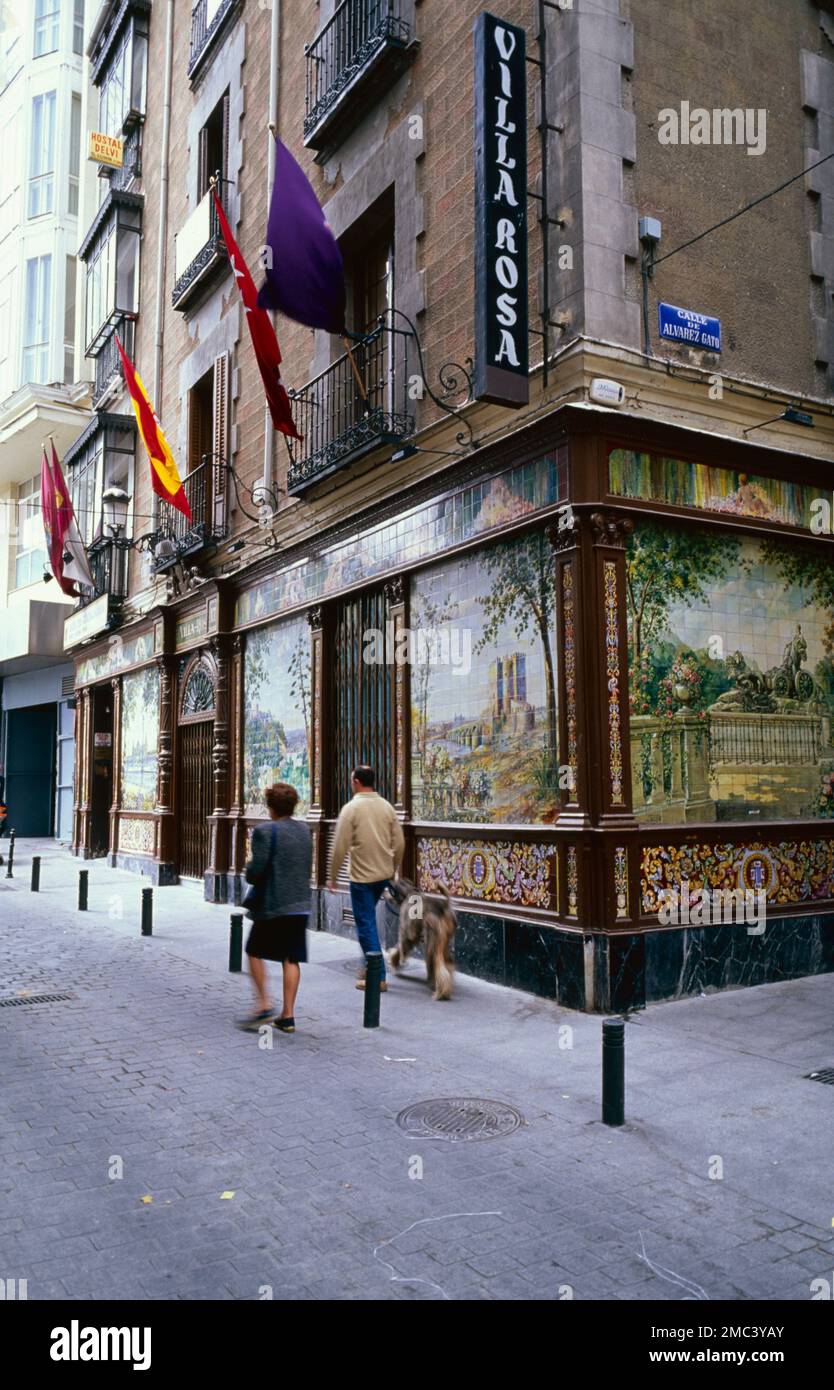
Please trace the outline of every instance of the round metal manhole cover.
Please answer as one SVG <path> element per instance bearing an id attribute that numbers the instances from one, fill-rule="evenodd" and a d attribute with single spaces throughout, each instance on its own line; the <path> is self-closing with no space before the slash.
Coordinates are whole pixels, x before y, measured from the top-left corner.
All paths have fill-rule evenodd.
<path id="1" fill-rule="evenodd" d="M 441 1098 L 418 1102 L 404 1109 L 397 1117 L 397 1124 L 408 1134 L 421 1137 L 434 1138 L 453 1142 L 476 1141 L 502 1137 L 511 1133 L 525 1122 L 521 1113 L 509 1105 L 491 1100 L 476 1098 Z"/>

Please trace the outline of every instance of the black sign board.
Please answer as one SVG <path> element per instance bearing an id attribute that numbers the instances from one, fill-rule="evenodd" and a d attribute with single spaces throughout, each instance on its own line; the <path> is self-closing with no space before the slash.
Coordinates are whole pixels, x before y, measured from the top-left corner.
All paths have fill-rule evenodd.
<path id="1" fill-rule="evenodd" d="M 475 398 L 513 407 L 525 405 L 529 398 L 527 227 L 527 113 L 525 31 L 484 12 L 476 18 L 474 29 L 475 67 Z"/>

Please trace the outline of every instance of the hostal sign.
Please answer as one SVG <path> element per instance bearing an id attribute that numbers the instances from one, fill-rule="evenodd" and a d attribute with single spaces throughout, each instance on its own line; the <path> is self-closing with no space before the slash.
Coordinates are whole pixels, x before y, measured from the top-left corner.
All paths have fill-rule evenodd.
<path id="1" fill-rule="evenodd" d="M 525 30 L 483 13 L 475 20 L 475 173 L 476 195 L 475 275 L 475 398 L 518 408 L 528 401 L 527 163 Z"/>

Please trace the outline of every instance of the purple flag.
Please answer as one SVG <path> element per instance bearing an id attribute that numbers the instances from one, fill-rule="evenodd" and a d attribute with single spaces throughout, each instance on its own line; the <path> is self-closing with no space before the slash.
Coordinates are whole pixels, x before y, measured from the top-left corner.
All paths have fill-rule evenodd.
<path id="1" fill-rule="evenodd" d="M 259 307 L 278 310 L 296 322 L 336 334 L 344 334 L 346 296 L 341 252 L 306 175 L 281 140 L 276 137 L 275 177 L 267 228 L 267 241 L 272 257 L 272 268 L 267 270 L 266 279 L 258 294 Z"/>

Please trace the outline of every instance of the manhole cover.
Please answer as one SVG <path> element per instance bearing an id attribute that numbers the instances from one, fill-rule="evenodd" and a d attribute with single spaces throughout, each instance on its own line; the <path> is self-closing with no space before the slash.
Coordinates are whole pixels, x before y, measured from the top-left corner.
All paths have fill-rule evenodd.
<path id="1" fill-rule="evenodd" d="M 75 995 L 66 993 L 59 994 L 25 995 L 9 997 L 0 999 L 0 1007 L 6 1007 L 59 1002 L 75 999 Z"/>
<path id="2" fill-rule="evenodd" d="M 831 1067 L 808 1073 L 805 1079 L 811 1079 L 827 1085 L 834 1085 L 834 1067 Z"/>
<path id="3" fill-rule="evenodd" d="M 521 1113 L 507 1104 L 479 1098 L 440 1098 L 418 1102 L 408 1107 L 397 1116 L 397 1123 L 405 1132 L 416 1136 L 442 1139 L 454 1142 L 483 1140 L 501 1137 L 511 1133 L 525 1122 Z"/>

